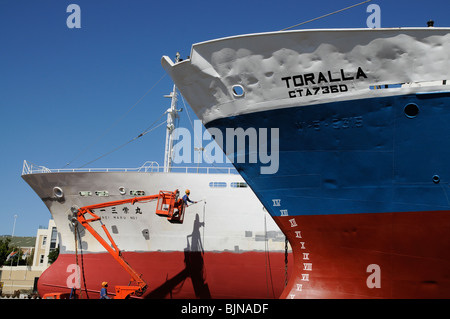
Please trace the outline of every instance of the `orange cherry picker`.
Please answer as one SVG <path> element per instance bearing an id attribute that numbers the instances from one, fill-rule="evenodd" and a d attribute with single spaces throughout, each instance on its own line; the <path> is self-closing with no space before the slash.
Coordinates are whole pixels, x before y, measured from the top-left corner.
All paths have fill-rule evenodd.
<path id="1" fill-rule="evenodd" d="M 147 202 L 158 199 L 156 210 L 156 214 L 162 216 L 167 216 L 168 221 L 174 223 L 183 223 L 184 213 L 184 207 L 182 199 L 179 196 L 179 190 L 172 191 L 160 191 L 159 194 L 154 195 L 137 197 L 87 206 L 82 207 L 78 209 L 74 208 L 72 211 L 76 216 L 76 220 L 88 230 L 94 237 L 114 258 L 131 276 L 130 283 L 134 281 L 134 285 L 122 286 L 116 286 L 115 289 L 116 294 L 115 299 L 124 299 L 133 296 L 141 297 L 147 289 L 147 284 L 135 270 L 126 262 L 108 230 L 102 222 L 100 217 L 94 213 L 94 209 L 98 209 L 132 203 L 132 205 L 138 202 Z M 109 243 L 89 224 L 96 221 L 99 221 L 103 230 L 109 241 Z"/>

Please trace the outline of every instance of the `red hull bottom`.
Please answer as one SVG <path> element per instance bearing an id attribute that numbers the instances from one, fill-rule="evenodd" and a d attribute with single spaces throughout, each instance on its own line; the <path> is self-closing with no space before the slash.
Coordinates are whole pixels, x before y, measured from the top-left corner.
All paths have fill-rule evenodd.
<path id="1" fill-rule="evenodd" d="M 293 249 L 294 269 L 286 288 L 280 297 L 285 298 L 450 298 L 450 211 L 440 211 L 438 212 L 425 212 L 300 216 L 287 216 L 275 218 L 279 227 L 286 234 Z"/>
<path id="2" fill-rule="evenodd" d="M 138 273 L 142 273 L 142 278 L 149 284 L 143 298 L 222 298 L 226 299 L 249 298 L 278 298 L 285 287 L 285 253 L 245 252 L 236 253 L 226 252 L 205 252 L 164 252 L 128 253 L 124 252 L 123 256 L 127 261 Z M 40 277 L 38 283 L 38 291 L 41 296 L 49 292 L 70 292 L 72 287 L 81 288 L 75 290 L 83 298 L 98 299 L 102 281 L 108 281 L 108 294 L 113 298 L 115 285 L 128 285 L 130 277 L 122 267 L 107 253 L 91 254 L 78 254 L 78 266 L 75 254 L 61 254 L 55 262 Z"/>

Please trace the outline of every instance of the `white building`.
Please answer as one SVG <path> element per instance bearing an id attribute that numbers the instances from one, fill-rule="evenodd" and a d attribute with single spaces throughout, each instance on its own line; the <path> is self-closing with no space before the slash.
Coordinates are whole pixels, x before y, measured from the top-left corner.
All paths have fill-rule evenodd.
<path id="1" fill-rule="evenodd" d="M 48 256 L 50 252 L 58 247 L 59 243 L 58 235 L 55 223 L 53 219 L 49 219 L 48 229 L 38 229 L 36 237 L 36 241 L 34 249 L 34 256 L 32 266 L 35 267 L 39 267 L 44 266 L 46 269 L 48 266 Z"/>
<path id="2" fill-rule="evenodd" d="M 48 256 L 50 252 L 58 247 L 59 243 L 59 239 L 54 220 L 50 218 L 47 229 L 43 228 L 38 229 L 34 247 L 20 247 L 23 253 L 33 250 L 34 252 L 33 262 L 31 266 L 18 266 L 12 265 L 8 266 L 4 265 L 0 270 L 0 285 L 3 295 L 8 294 L 12 294 L 17 290 L 28 293 L 33 291 L 35 288 L 39 277 L 42 273 L 49 265 L 48 260 Z"/>

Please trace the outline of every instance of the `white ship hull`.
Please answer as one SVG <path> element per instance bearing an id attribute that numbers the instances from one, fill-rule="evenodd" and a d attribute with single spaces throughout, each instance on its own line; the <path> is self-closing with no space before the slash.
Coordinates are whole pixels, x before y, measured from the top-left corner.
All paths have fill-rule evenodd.
<path id="1" fill-rule="evenodd" d="M 100 288 L 98 284 L 105 280 L 114 281 L 118 284 L 127 284 L 127 273 L 119 267 L 97 240 L 80 225 L 76 240 L 71 208 L 135 197 L 133 191 L 142 191 L 147 195 L 156 194 L 161 190 L 172 190 L 179 189 L 182 193 L 188 187 L 191 191 L 191 199 L 200 202 L 187 208 L 183 224 L 172 224 L 165 218 L 155 214 L 156 201 L 96 210 L 119 248 L 132 266 L 134 261 L 138 271 L 151 281 L 148 296 L 165 297 L 177 297 L 172 288 L 162 294 L 151 294 L 156 284 L 160 286 L 186 266 L 186 252 L 200 254 L 201 260 L 198 266 L 202 284 L 208 284 L 208 280 L 204 276 L 209 272 L 211 281 L 220 274 L 227 279 L 227 292 L 222 292 L 222 288 L 210 284 L 207 293 L 199 297 L 258 298 L 265 297 L 278 297 L 284 287 L 285 273 L 284 263 L 285 237 L 263 207 L 249 187 L 232 187 L 244 182 L 238 174 L 213 174 L 142 172 L 72 172 L 24 173 L 23 178 L 33 189 L 49 209 L 55 221 L 60 239 L 60 257 L 39 280 L 40 293 L 60 289 L 67 292 L 72 288 L 84 289 L 85 295 L 94 296 Z M 178 297 L 198 297 L 194 289 L 178 289 Z M 237 267 L 236 263 L 240 263 L 240 258 L 260 260 L 257 265 Z M 97 278 L 92 269 L 87 269 L 88 264 L 95 269 L 102 265 L 102 278 Z M 207 264 L 208 256 L 223 256 L 211 259 L 213 263 L 235 263 L 227 266 Z M 175 267 L 161 274 L 160 267 L 168 264 Z M 82 275 L 78 274 L 81 264 L 80 255 L 84 257 Z M 257 291 L 252 292 L 252 282 L 258 282 Z M 102 234 L 100 223 L 92 227 Z M 271 287 L 269 296 L 266 290 L 262 291 L 261 287 Z M 221 266 L 214 276 L 216 266 Z M 82 277 L 90 284 L 88 288 Z M 146 260 L 141 265 L 139 259 Z M 156 269 L 150 263 L 156 263 Z M 247 287 L 244 294 L 243 286 Z"/>

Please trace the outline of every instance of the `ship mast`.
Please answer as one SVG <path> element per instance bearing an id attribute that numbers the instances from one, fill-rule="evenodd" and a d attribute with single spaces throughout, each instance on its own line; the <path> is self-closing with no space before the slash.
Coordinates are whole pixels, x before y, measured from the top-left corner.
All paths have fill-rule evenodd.
<path id="1" fill-rule="evenodd" d="M 164 172 L 170 172 L 172 167 L 173 157 L 173 135 L 176 128 L 176 121 L 179 117 L 178 113 L 182 110 L 176 108 L 177 102 L 177 96 L 176 87 L 174 83 L 172 92 L 168 95 L 163 96 L 166 97 L 171 98 L 171 105 L 169 109 L 167 109 L 167 123 L 166 140 L 165 147 L 164 168 Z M 176 57 L 176 62 L 178 62 L 181 55 L 177 52 Z"/>

